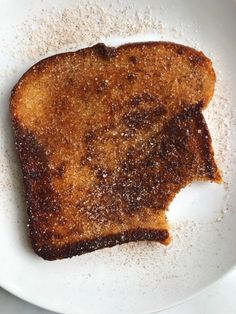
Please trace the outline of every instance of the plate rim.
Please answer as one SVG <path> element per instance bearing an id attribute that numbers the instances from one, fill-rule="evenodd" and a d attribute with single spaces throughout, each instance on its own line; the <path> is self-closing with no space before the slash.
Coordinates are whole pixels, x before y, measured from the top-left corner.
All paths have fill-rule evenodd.
<path id="1" fill-rule="evenodd" d="M 145 312 L 135 313 L 138 314 L 154 314 L 162 312 L 180 305 L 185 303 L 196 297 L 200 294 L 205 292 L 207 290 L 213 286 L 218 282 L 219 282 L 228 275 L 229 275 L 236 270 L 236 264 L 235 264 L 221 274 L 218 278 L 214 279 L 202 288 L 196 289 L 196 291 L 190 294 L 184 298 L 169 305 L 163 307 L 157 310 Z M 2 284 L 2 278 L 1 280 L 1 288 L 2 288 L 14 296 L 30 304 L 38 307 L 45 310 L 55 312 L 55 314 L 75 314 L 75 312 L 71 311 L 61 311 L 52 306 L 52 307 L 44 304 L 39 301 L 28 298 L 25 294 L 18 291 L 12 286 L 5 283 Z"/>

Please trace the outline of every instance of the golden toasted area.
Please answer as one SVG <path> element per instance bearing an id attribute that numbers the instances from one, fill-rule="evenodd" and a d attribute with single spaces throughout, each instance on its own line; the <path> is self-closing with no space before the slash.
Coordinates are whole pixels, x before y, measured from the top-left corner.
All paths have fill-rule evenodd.
<path id="1" fill-rule="evenodd" d="M 16 136 L 16 143 L 22 165 L 26 190 L 26 198 L 29 217 L 30 233 L 35 251 L 44 258 L 51 259 L 66 257 L 90 251 L 103 247 L 135 240 L 156 240 L 166 244 L 170 241 L 165 211 L 171 201 L 179 190 L 194 180 L 208 180 L 220 182 L 221 178 L 216 166 L 209 133 L 201 111 L 210 101 L 214 90 L 215 76 L 210 60 L 194 49 L 171 43 L 156 42 L 130 44 L 115 48 L 109 48 L 102 44 L 75 52 L 62 54 L 43 60 L 31 68 L 22 78 L 14 89 L 11 100 L 11 113 Z"/>

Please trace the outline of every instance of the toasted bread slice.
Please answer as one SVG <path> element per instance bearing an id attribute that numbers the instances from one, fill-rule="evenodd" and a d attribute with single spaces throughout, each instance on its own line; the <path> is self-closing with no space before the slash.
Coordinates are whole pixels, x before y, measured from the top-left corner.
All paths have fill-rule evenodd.
<path id="1" fill-rule="evenodd" d="M 208 103 L 213 95 L 215 80 L 215 74 L 210 60 L 202 53 L 188 47 L 172 43 L 158 42 L 125 44 L 117 48 L 111 48 L 101 44 L 74 52 L 57 55 L 41 61 L 25 73 L 13 90 L 10 105 L 17 148 L 20 157 L 24 178 L 30 235 L 35 252 L 44 258 L 50 260 L 78 255 L 98 249 L 130 241 L 145 240 L 156 240 L 166 245 L 170 242 L 169 228 L 165 213 L 171 201 L 179 190 L 195 180 L 208 180 L 220 182 L 221 177 L 216 165 L 209 132 L 201 111 Z"/>

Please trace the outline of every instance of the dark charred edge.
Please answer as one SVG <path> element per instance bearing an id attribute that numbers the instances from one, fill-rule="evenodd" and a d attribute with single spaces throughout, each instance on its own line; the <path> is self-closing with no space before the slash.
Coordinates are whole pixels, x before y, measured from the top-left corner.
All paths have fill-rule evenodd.
<path id="1" fill-rule="evenodd" d="M 28 232 L 29 240 L 34 242 L 36 239 L 36 237 L 32 223 L 28 223 L 30 222 L 30 207 L 31 207 L 27 202 L 29 190 L 29 183 L 24 173 L 24 159 L 21 154 L 20 149 L 21 146 L 20 139 L 24 132 L 22 132 L 23 128 L 19 122 L 16 118 L 13 113 L 14 113 L 13 101 L 12 100 L 14 96 L 16 91 L 17 85 L 13 88 L 11 95 L 10 108 L 11 117 L 11 121 L 14 133 L 15 145 L 18 158 L 23 178 L 24 197 L 27 214 L 27 226 L 29 226 Z"/>
<path id="2" fill-rule="evenodd" d="M 15 138 L 15 144 L 22 172 L 25 196 L 26 208 L 28 216 L 29 236 L 31 240 L 36 243 L 41 239 L 41 233 L 36 221 L 32 220 L 32 212 L 36 215 L 41 212 L 41 213 L 49 211 L 54 212 L 60 210 L 60 204 L 56 200 L 57 196 L 51 187 L 50 178 L 50 172 L 48 165 L 47 158 L 43 148 L 37 141 L 33 135 L 25 128 L 23 127 L 17 119 L 12 116 L 12 122 Z M 37 186 L 37 191 L 32 192 L 32 186 Z M 35 162 L 36 174 L 31 167 Z M 33 162 L 29 164 L 29 160 L 33 155 Z M 34 197 L 37 193 L 40 197 Z M 42 195 L 48 196 L 46 198 Z M 28 145 L 30 141 L 31 145 Z"/>
<path id="3" fill-rule="evenodd" d="M 201 142 L 203 146 L 202 151 L 202 157 L 205 161 L 206 166 L 208 174 L 208 179 L 213 182 L 218 183 L 222 183 L 223 179 L 221 175 L 215 160 L 214 155 L 214 151 L 212 145 L 212 138 L 205 119 L 201 111 L 203 107 L 203 102 L 199 102 L 196 107 L 192 107 L 192 111 L 193 110 L 196 117 L 195 122 L 197 126 L 197 128 L 201 130 L 201 132 L 199 135 L 200 139 L 201 137 Z"/>
<path id="4" fill-rule="evenodd" d="M 137 229 L 123 232 L 118 234 L 102 237 L 92 240 L 85 240 L 68 245 L 61 247 L 46 246 L 38 248 L 33 242 L 33 248 L 36 254 L 46 260 L 50 261 L 58 259 L 69 258 L 98 250 L 100 249 L 107 248 L 126 243 L 130 242 L 143 241 L 154 241 L 159 242 L 165 245 L 169 244 L 170 240 L 170 235 L 168 231 L 163 229 L 156 230 L 148 229 Z"/>
<path id="5" fill-rule="evenodd" d="M 145 42 L 137 42 L 124 44 L 117 47 L 109 47 L 102 43 L 99 43 L 93 46 L 75 51 L 56 54 L 43 59 L 36 63 L 23 74 L 20 78 L 18 82 L 13 89 L 11 94 L 10 101 L 10 109 L 12 113 L 14 109 L 14 102 L 13 100 L 16 93 L 18 87 L 27 76 L 33 71 L 41 71 L 44 66 L 45 66 L 53 60 L 63 56 L 81 54 L 85 55 L 88 53 L 92 53 L 93 51 L 97 51 L 101 58 L 104 58 L 108 60 L 118 55 L 120 51 L 129 47 L 133 47 L 154 46 L 158 47 L 159 46 L 165 46 L 175 50 L 178 55 L 182 55 L 186 54 L 189 58 L 189 61 L 196 64 L 198 61 L 200 65 L 201 63 L 207 62 L 212 65 L 211 61 L 208 57 L 204 55 L 204 53 L 195 49 L 184 45 L 171 42 L 163 41 L 149 41 Z M 211 70 L 215 79 L 216 77 L 215 72 L 211 65 Z M 211 99 L 204 105 L 205 108 L 208 103 Z M 133 61 L 135 60 L 135 56 L 132 56 Z"/>
<path id="6" fill-rule="evenodd" d="M 92 48 L 98 53 L 101 58 L 105 60 L 109 60 L 117 56 L 118 50 L 117 48 L 113 47 L 109 47 L 102 43 L 99 43 L 91 47 Z"/>
<path id="7" fill-rule="evenodd" d="M 207 173 L 207 177 L 204 179 L 217 183 L 222 183 L 223 181 L 219 170 L 214 157 L 214 151 L 212 145 L 212 140 L 208 126 L 202 113 L 202 109 L 204 108 L 204 104 L 202 100 L 194 105 L 187 106 L 181 114 L 179 115 L 180 119 L 186 119 L 190 118 L 195 117 L 194 121 L 198 129 L 202 130 L 201 131 L 198 135 L 199 140 L 203 146 L 202 149 L 202 157 L 205 162 Z"/>

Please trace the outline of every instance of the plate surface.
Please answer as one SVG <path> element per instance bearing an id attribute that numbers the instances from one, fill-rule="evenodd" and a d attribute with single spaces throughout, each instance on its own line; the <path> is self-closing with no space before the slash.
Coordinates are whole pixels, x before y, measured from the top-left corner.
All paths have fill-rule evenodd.
<path id="1" fill-rule="evenodd" d="M 39 306 L 62 313 L 133 314 L 147 314 L 169 307 L 186 299 L 218 279 L 236 264 L 236 230 L 235 226 L 236 180 L 236 112 L 235 100 L 236 96 L 236 2 L 216 0 L 194 1 L 187 0 L 145 1 L 96 1 L 96 5 L 91 1 L 52 1 L 0 0 L 0 61 L 1 65 L 0 80 L 0 245 L 0 285 L 20 297 Z M 173 41 L 195 47 L 201 50 L 212 59 L 218 79 L 214 98 L 205 114 L 213 140 L 217 162 L 222 170 L 225 183 L 220 185 L 208 183 L 195 183 L 183 190 L 172 203 L 169 213 L 169 217 L 173 234 L 173 242 L 167 249 L 156 243 L 133 243 L 102 250 L 89 254 L 60 261 L 48 262 L 41 259 L 32 252 L 27 236 L 25 208 L 22 190 L 22 180 L 15 150 L 8 109 L 8 101 L 11 89 L 25 70 L 35 62 L 47 56 L 64 50 L 80 48 L 101 41 L 115 46 L 127 41 L 158 40 Z"/>

